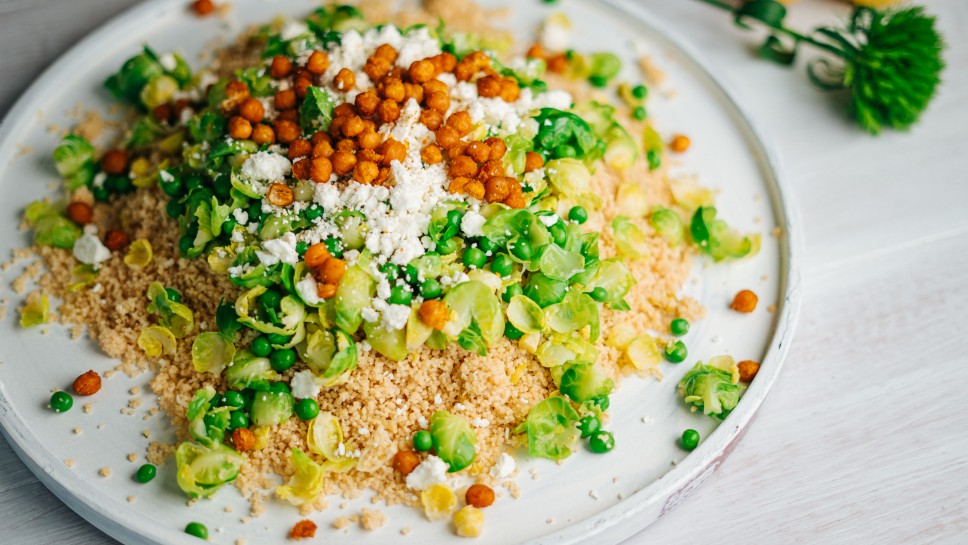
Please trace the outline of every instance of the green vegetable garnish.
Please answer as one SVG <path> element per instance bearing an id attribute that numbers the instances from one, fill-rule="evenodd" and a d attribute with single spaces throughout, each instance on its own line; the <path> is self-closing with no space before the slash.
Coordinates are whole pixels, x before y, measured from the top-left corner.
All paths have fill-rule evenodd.
<path id="1" fill-rule="evenodd" d="M 579 437 L 580 433 L 576 426 L 579 416 L 577 412 L 566 399 L 559 397 L 551 397 L 536 404 L 530 411 L 526 420 L 516 431 L 526 431 L 528 438 L 528 450 L 530 455 L 557 460 L 567 458 L 571 453 L 571 449 Z"/>
<path id="2" fill-rule="evenodd" d="M 683 342 L 678 340 L 666 346 L 666 347 L 663 353 L 667 360 L 672 363 L 680 363 L 685 360 L 688 354 L 687 348 Z"/>
<path id="3" fill-rule="evenodd" d="M 736 405 L 740 398 L 740 388 L 737 383 L 739 377 L 727 370 L 699 362 L 683 377 L 678 386 L 679 392 L 684 398 L 685 402 L 693 405 L 709 415 L 722 421 Z"/>
<path id="4" fill-rule="evenodd" d="M 613 433 L 602 430 L 592 434 L 589 440 L 589 449 L 594 453 L 600 454 L 610 452 L 614 447 L 615 445 Z"/>
<path id="5" fill-rule="evenodd" d="M 145 464 L 138 468 L 136 473 L 135 478 L 139 483 L 147 483 L 154 479 L 157 471 L 156 467 L 152 464 Z"/>
<path id="6" fill-rule="evenodd" d="M 296 415 L 302 420 L 306 421 L 311 420 L 319 414 L 319 405 L 314 399 L 306 398 L 307 399 L 302 399 L 296 403 L 295 410 Z"/>
<path id="7" fill-rule="evenodd" d="M 73 399 L 71 395 L 62 391 L 54 393 L 51 397 L 49 402 L 51 409 L 58 413 L 66 412 L 73 406 Z"/>
<path id="8" fill-rule="evenodd" d="M 689 330 L 690 325 L 688 321 L 682 318 L 676 318 L 671 321 L 670 326 L 670 330 L 673 335 L 677 336 L 681 336 L 686 334 Z"/>
<path id="9" fill-rule="evenodd" d="M 469 466 L 474 460 L 476 456 L 476 450 L 474 446 L 477 438 L 470 426 L 464 418 L 452 414 L 446 411 L 438 411 L 431 417 L 429 430 L 432 437 L 433 445 L 439 457 L 449 465 L 449 472 L 457 472 Z"/>
<path id="10" fill-rule="evenodd" d="M 680 440 L 680 444 L 682 448 L 688 451 L 692 451 L 697 447 L 700 440 L 700 435 L 695 429 L 687 429 L 683 431 Z"/>
<path id="11" fill-rule="evenodd" d="M 420 430 L 414 433 L 412 441 L 415 450 L 419 452 L 427 452 L 433 448 L 433 441 L 431 433 L 426 430 Z"/>
<path id="12" fill-rule="evenodd" d="M 187 524 L 184 531 L 188 534 L 201 539 L 207 541 L 209 536 L 207 527 L 203 524 L 198 522 L 191 522 Z"/>
<path id="13" fill-rule="evenodd" d="M 222 486 L 235 480 L 237 476 L 245 457 L 223 444 L 217 444 L 210 447 L 190 442 L 183 442 L 176 451 L 177 475 L 178 486 L 192 498 L 207 497 L 213 494 Z"/>

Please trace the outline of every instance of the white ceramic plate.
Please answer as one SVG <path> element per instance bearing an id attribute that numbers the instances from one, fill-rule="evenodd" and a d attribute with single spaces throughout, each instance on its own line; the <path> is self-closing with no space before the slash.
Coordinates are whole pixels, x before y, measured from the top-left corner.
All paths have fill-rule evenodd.
<path id="1" fill-rule="evenodd" d="M 722 217 L 741 229 L 763 232 L 763 248 L 755 258 L 714 267 L 700 260 L 686 289 L 708 308 L 708 318 L 694 325 L 686 340 L 691 353 L 686 365 L 663 364 L 665 381 L 627 380 L 614 397 L 611 427 L 617 437 L 617 449 L 602 457 L 582 451 L 560 466 L 544 460 L 523 463 L 518 481 L 524 495 L 516 501 L 505 497 L 486 510 L 488 524 L 478 544 L 616 542 L 641 529 L 678 504 L 713 472 L 739 439 L 777 377 L 793 328 L 798 306 L 797 234 L 794 208 L 780 183 L 776 159 L 719 82 L 678 40 L 640 8 L 624 0 L 564 2 L 554 8 L 533 0 L 516 3 L 513 25 L 519 36 L 527 36 L 552 9 L 564 9 L 577 24 L 574 42 L 579 49 L 617 51 L 626 61 L 627 79 L 637 79 L 632 42 L 640 39 L 667 74 L 669 95 L 655 92 L 650 107 L 663 132 L 690 134 L 694 143 L 675 171 L 699 174 L 704 184 L 721 190 L 717 202 Z M 164 416 L 144 419 L 146 408 L 155 405 L 149 393 L 133 416 L 122 415 L 131 386 L 144 386 L 149 377 L 109 379 L 88 415 L 81 410 L 82 400 L 67 414 L 55 415 L 46 406 L 52 387 L 67 389 L 75 376 L 88 368 L 103 371 L 115 366 L 88 341 L 71 341 L 62 328 L 22 330 L 16 325 L 15 296 L 0 327 L 0 424 L 11 445 L 36 475 L 65 503 L 102 530 L 125 543 L 198 543 L 181 531 L 189 520 L 205 521 L 215 542 L 283 543 L 291 525 L 302 517 L 292 508 L 270 502 L 267 515 L 242 524 L 249 504 L 231 487 L 189 508 L 175 484 L 173 462 L 159 470 L 160 477 L 148 485 L 136 484 L 130 476 L 143 461 L 127 462 L 128 452 L 143 454 L 149 440 L 173 438 Z M 49 155 L 59 139 L 47 127 L 72 125 L 67 112 L 78 104 L 104 111 L 111 102 L 100 83 L 146 41 L 159 51 L 178 49 L 192 58 L 218 35 L 229 36 L 250 23 L 265 21 L 279 13 L 304 14 L 314 7 L 311 1 L 234 0 L 230 21 L 194 18 L 185 10 L 186 0 L 152 0 L 123 14 L 77 45 L 45 73 L 13 108 L 0 130 L 0 256 L 28 243 L 28 237 L 17 229 L 24 205 L 51 192 L 50 182 L 57 182 Z M 762 362 L 762 369 L 736 410 L 718 428 L 711 419 L 690 413 L 676 396 L 674 386 L 694 361 L 725 353 Z M 311 515 L 329 543 L 384 543 L 399 540 L 402 527 L 413 528 L 408 539 L 416 543 L 458 542 L 446 523 L 429 524 L 412 508 L 384 508 L 389 523 L 375 532 L 331 529 L 332 520 L 370 506 L 366 496 L 343 510 L 335 497 L 329 510 Z M 754 315 L 740 315 L 726 308 L 734 292 L 748 287 L 762 299 Z M 675 441 L 686 427 L 700 430 L 704 442 L 688 456 Z M 114 474 L 106 479 L 97 472 L 109 466 Z M 770 236 L 775 226 L 783 229 L 780 237 Z"/>

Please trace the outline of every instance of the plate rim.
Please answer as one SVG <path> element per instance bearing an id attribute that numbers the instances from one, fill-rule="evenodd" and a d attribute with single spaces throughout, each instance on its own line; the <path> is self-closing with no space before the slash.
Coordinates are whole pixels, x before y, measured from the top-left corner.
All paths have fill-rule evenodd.
<path id="1" fill-rule="evenodd" d="M 798 206 L 793 192 L 787 185 L 782 161 L 762 127 L 737 100 L 738 94 L 719 70 L 686 38 L 633 0 L 597 0 L 611 11 L 634 18 L 683 54 L 719 93 L 750 144 L 760 152 L 760 171 L 773 174 L 767 184 L 774 213 L 783 230 L 780 250 L 782 287 L 772 334 L 756 380 L 748 388 L 740 404 L 699 447 L 661 477 L 613 506 L 540 537 L 525 541 L 524 545 L 581 543 L 592 537 L 607 538 L 614 543 L 643 530 L 677 505 L 705 482 L 742 438 L 782 370 L 797 323 L 801 305 L 801 257 L 803 249 Z M 142 526 L 138 532 L 115 518 L 119 516 L 96 503 L 76 474 L 56 470 L 44 461 L 43 446 L 27 432 L 23 420 L 4 394 L 5 385 L 0 381 L 0 430 L 16 454 L 45 487 L 87 522 L 121 542 L 190 543 L 184 533 Z M 56 81 L 61 71 L 75 62 L 83 62 L 86 54 L 105 34 L 123 28 L 155 11 L 177 4 L 180 0 L 149 0 L 126 9 L 99 26 L 67 50 L 26 88 L 0 122 L 0 151 L 16 144 L 15 129 L 29 121 L 39 105 L 33 96 Z"/>

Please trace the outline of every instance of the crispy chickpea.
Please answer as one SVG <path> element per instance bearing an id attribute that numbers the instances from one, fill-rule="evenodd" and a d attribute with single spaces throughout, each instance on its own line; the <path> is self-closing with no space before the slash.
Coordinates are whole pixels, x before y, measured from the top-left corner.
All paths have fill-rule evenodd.
<path id="1" fill-rule="evenodd" d="M 363 68 L 364 73 L 368 75 L 373 82 L 378 81 L 390 73 L 393 63 L 381 57 L 371 57 L 365 64 Z"/>
<path id="2" fill-rule="evenodd" d="M 564 54 L 558 54 L 551 57 L 547 60 L 547 69 L 553 73 L 564 73 L 568 67 L 568 57 Z"/>
<path id="3" fill-rule="evenodd" d="M 357 136 L 363 132 L 364 128 L 363 120 L 359 115 L 354 115 L 346 121 L 342 128 L 343 134 L 348 138 L 352 138 Z"/>
<path id="4" fill-rule="evenodd" d="M 432 131 L 437 131 L 443 123 L 443 114 L 436 110 L 428 109 L 426 110 L 422 110 L 420 117 L 420 122 Z"/>
<path id="5" fill-rule="evenodd" d="M 102 157 L 100 163 L 103 170 L 107 173 L 113 175 L 121 175 L 126 173 L 128 168 L 129 160 L 127 153 L 121 149 L 113 149 L 106 152 Z"/>
<path id="6" fill-rule="evenodd" d="M 758 300 L 758 296 L 753 292 L 749 290 L 742 290 L 736 294 L 733 301 L 730 306 L 730 308 L 742 313 L 750 313 L 755 310 Z"/>
<path id="7" fill-rule="evenodd" d="M 445 151 L 447 159 L 451 161 L 457 157 L 464 155 L 468 145 L 469 144 L 463 141 L 458 141 L 457 143 L 449 148 Z"/>
<path id="8" fill-rule="evenodd" d="M 443 157 L 442 150 L 436 144 L 429 144 L 421 150 L 421 159 L 426 164 L 436 164 L 443 161 Z"/>
<path id="9" fill-rule="evenodd" d="M 123 231 L 116 229 L 109 229 L 105 234 L 103 243 L 110 251 L 119 251 L 128 245 L 129 241 L 128 235 Z"/>
<path id="10" fill-rule="evenodd" d="M 745 360 L 738 363 L 739 379 L 743 382 L 751 382 L 755 377 L 760 367 L 760 363 L 750 360 Z"/>
<path id="11" fill-rule="evenodd" d="M 544 160 L 540 153 L 535 152 L 531 151 L 526 153 L 525 160 L 525 172 L 531 172 L 540 168 L 544 166 Z"/>
<path id="12" fill-rule="evenodd" d="M 380 147 L 380 151 L 383 155 L 383 159 L 382 163 L 386 166 L 389 166 L 392 161 L 398 161 L 402 162 L 406 158 L 407 150 L 407 145 L 392 138 L 388 138 Z"/>
<path id="13" fill-rule="evenodd" d="M 301 129 L 297 122 L 285 119 L 276 121 L 274 128 L 278 141 L 283 144 L 289 144 L 298 138 L 301 133 Z"/>
<path id="14" fill-rule="evenodd" d="M 408 74 L 411 80 L 417 83 L 424 83 L 436 77 L 436 70 L 433 62 L 424 59 L 413 62 L 409 67 Z"/>
<path id="15" fill-rule="evenodd" d="M 502 160 L 489 160 L 482 165 L 479 174 L 484 180 L 497 176 L 504 176 L 505 170 Z"/>
<path id="16" fill-rule="evenodd" d="M 233 446 L 238 453 L 246 452 L 254 448 L 256 441 L 255 434 L 249 428 L 243 427 L 232 430 L 231 439 Z"/>
<path id="17" fill-rule="evenodd" d="M 437 74 L 451 72 L 455 69 L 457 63 L 457 58 L 452 53 L 444 52 L 428 59 L 434 64 Z"/>
<path id="18" fill-rule="evenodd" d="M 490 137 L 484 141 L 489 147 L 490 151 L 489 160 L 502 160 L 506 153 L 507 149 L 507 145 L 503 139 L 496 137 Z"/>
<path id="19" fill-rule="evenodd" d="M 415 452 L 407 450 L 400 450 L 394 456 L 392 462 L 393 469 L 405 477 L 411 473 L 420 463 L 420 458 Z"/>
<path id="20" fill-rule="evenodd" d="M 381 44 L 375 51 L 373 56 L 384 59 L 391 63 L 395 62 L 398 56 L 398 52 L 392 45 L 388 44 Z"/>
<path id="21" fill-rule="evenodd" d="M 348 151 L 337 151 L 332 158 L 332 166 L 335 173 L 340 176 L 345 175 L 352 171 L 356 165 L 357 161 L 356 155 L 352 152 Z"/>
<path id="22" fill-rule="evenodd" d="M 250 97 L 250 92 L 248 86 L 244 83 L 237 80 L 233 80 L 228 83 L 225 89 L 225 98 L 220 105 L 222 110 L 230 112 L 235 110 L 241 103 Z"/>
<path id="23" fill-rule="evenodd" d="M 405 97 L 405 89 L 401 79 L 387 77 L 382 80 L 383 84 L 381 92 L 383 97 L 399 103 L 404 101 Z"/>
<path id="24" fill-rule="evenodd" d="M 424 101 L 429 109 L 436 110 L 441 113 L 447 113 L 447 111 L 450 107 L 450 95 L 439 91 L 436 91 L 427 96 Z"/>
<path id="25" fill-rule="evenodd" d="M 324 283 L 329 284 L 339 284 L 346 270 L 346 262 L 342 259 L 331 257 L 324 262 L 320 269 L 321 275 Z"/>
<path id="26" fill-rule="evenodd" d="M 540 59 L 544 59 L 546 55 L 544 50 L 541 45 L 536 43 L 530 47 L 526 53 L 526 58 Z"/>
<path id="27" fill-rule="evenodd" d="M 516 180 L 502 176 L 494 176 L 487 179 L 485 183 L 485 192 L 484 199 L 488 202 L 502 202 L 511 192 L 511 183 L 516 183 Z"/>
<path id="28" fill-rule="evenodd" d="M 299 157 L 304 157 L 311 154 L 313 147 L 307 139 L 299 138 L 290 143 L 287 156 L 291 161 Z"/>
<path id="29" fill-rule="evenodd" d="M 269 72 L 271 77 L 274 79 L 281 79 L 289 75 L 293 68 L 292 63 L 288 57 L 281 55 L 277 55 L 272 58 Z"/>
<path id="30" fill-rule="evenodd" d="M 354 152 L 358 149 L 355 141 L 348 138 L 346 138 L 338 141 L 336 147 L 336 151 Z"/>
<path id="31" fill-rule="evenodd" d="M 442 148 L 447 149 L 457 144 L 460 138 L 457 130 L 450 126 L 446 126 L 437 130 L 435 134 L 437 144 Z"/>
<path id="32" fill-rule="evenodd" d="M 465 500 L 467 504 L 476 508 L 485 508 L 490 506 L 494 503 L 495 494 L 492 488 L 482 484 L 474 484 L 468 488 L 465 494 Z"/>
<path id="33" fill-rule="evenodd" d="M 293 190 L 285 184 L 276 182 L 276 183 L 271 184 L 266 194 L 266 198 L 271 205 L 285 207 L 291 205 L 294 200 Z"/>
<path id="34" fill-rule="evenodd" d="M 433 79 L 428 81 L 423 84 L 423 88 L 425 97 L 433 93 L 437 92 L 448 93 L 448 89 L 446 85 L 441 81 L 437 79 Z"/>
<path id="35" fill-rule="evenodd" d="M 389 179 L 390 173 L 390 169 L 387 167 L 381 167 L 378 174 L 377 178 L 374 180 L 373 184 L 378 185 L 386 185 Z"/>
<path id="36" fill-rule="evenodd" d="M 315 75 L 304 67 L 297 66 L 293 68 L 292 76 L 293 80 L 302 79 L 313 81 L 315 80 Z"/>
<path id="37" fill-rule="evenodd" d="M 305 98 L 308 92 L 309 87 L 313 86 L 313 82 L 311 79 L 299 78 L 294 81 L 293 87 L 296 95 L 300 99 Z"/>
<path id="38" fill-rule="evenodd" d="M 260 145 L 272 144 L 275 140 L 275 134 L 273 130 L 270 126 L 261 123 L 253 127 L 251 138 L 256 144 Z"/>
<path id="39" fill-rule="evenodd" d="M 334 297 L 336 293 L 337 286 L 333 284 L 317 284 L 317 295 L 322 299 L 326 300 L 330 299 Z"/>
<path id="40" fill-rule="evenodd" d="M 347 68 L 342 68 L 337 74 L 334 79 L 334 86 L 337 90 L 344 91 L 352 90 L 355 86 L 356 82 L 355 74 Z"/>
<path id="41" fill-rule="evenodd" d="M 239 105 L 238 111 L 240 116 L 253 123 L 257 123 L 262 121 L 265 112 L 262 103 L 258 100 L 254 98 L 248 98 Z"/>
<path id="42" fill-rule="evenodd" d="M 366 150 L 374 150 L 379 147 L 382 142 L 382 136 L 371 129 L 370 130 L 366 130 L 358 136 L 357 141 L 359 148 Z"/>
<path id="43" fill-rule="evenodd" d="M 310 140 L 311 143 L 314 147 L 322 142 L 325 142 L 332 145 L 332 139 L 329 134 L 323 131 L 316 131 L 312 136 Z"/>
<path id="44" fill-rule="evenodd" d="M 445 302 L 441 300 L 426 300 L 420 306 L 418 312 L 419 318 L 427 325 L 436 330 L 440 330 L 445 326 L 449 319 L 449 311 Z"/>
<path id="45" fill-rule="evenodd" d="M 294 109 L 280 111 L 276 116 L 275 121 L 277 122 L 282 121 L 286 121 L 296 123 L 298 126 L 299 118 L 299 112 Z"/>
<path id="46" fill-rule="evenodd" d="M 285 89 L 277 92 L 274 97 L 274 105 L 277 110 L 286 110 L 295 108 L 297 103 L 296 91 L 293 89 Z"/>
<path id="47" fill-rule="evenodd" d="M 240 140 L 248 139 L 252 135 L 253 129 L 252 125 L 249 120 L 239 116 L 233 116 L 228 123 L 228 133 L 233 139 Z"/>
<path id="48" fill-rule="evenodd" d="M 292 176 L 298 180 L 305 180 L 311 178 L 311 160 L 305 157 L 297 157 L 292 163 Z"/>
<path id="49" fill-rule="evenodd" d="M 355 104 L 361 115 L 369 116 L 375 113 L 377 108 L 380 103 L 380 99 L 375 90 L 368 90 L 359 94 L 355 99 Z"/>
<path id="50" fill-rule="evenodd" d="M 357 152 L 357 158 L 358 162 L 365 161 L 372 162 L 378 164 L 382 162 L 383 156 L 379 154 L 376 150 L 368 149 L 362 149 Z"/>
<path id="51" fill-rule="evenodd" d="M 332 257 L 325 243 L 317 243 L 310 246 L 304 255 L 303 259 L 307 267 L 312 270 L 320 269 L 328 259 Z"/>
<path id="52" fill-rule="evenodd" d="M 316 183 L 324 183 L 329 181 L 334 169 L 332 162 L 326 157 L 318 157 L 311 159 L 310 165 L 309 178 Z"/>
<path id="53" fill-rule="evenodd" d="M 490 153 L 490 149 L 488 145 L 483 142 L 476 141 L 469 143 L 466 151 L 467 155 L 471 157 L 476 163 L 484 163 L 489 159 Z"/>
<path id="54" fill-rule="evenodd" d="M 404 90 L 404 98 L 402 102 L 406 102 L 413 98 L 417 103 L 422 103 L 424 96 L 424 91 L 422 86 L 418 84 L 407 82 L 403 82 Z"/>
<path id="55" fill-rule="evenodd" d="M 80 225 L 85 225 L 93 221 L 93 210 L 90 204 L 78 201 L 74 201 L 69 204 L 66 211 L 69 219 L 74 222 Z"/>
<path id="56" fill-rule="evenodd" d="M 464 192 L 468 195 L 477 199 L 483 199 L 485 194 L 485 188 L 483 183 L 477 180 L 471 180 L 464 188 Z"/>
<path id="57" fill-rule="evenodd" d="M 376 163 L 369 161 L 358 161 L 353 170 L 353 177 L 358 183 L 365 184 L 369 184 L 375 180 L 379 172 L 379 168 Z"/>
<path id="58" fill-rule="evenodd" d="M 400 116 L 400 108 L 398 103 L 387 98 L 380 103 L 377 109 L 377 114 L 383 123 L 394 123 Z"/>
<path id="59" fill-rule="evenodd" d="M 173 110 L 173 106 L 169 103 L 164 103 L 166 104 L 161 104 L 152 109 L 152 115 L 157 122 L 165 123 L 169 123 L 172 119 Z"/>
<path id="60" fill-rule="evenodd" d="M 459 62 L 456 66 L 454 73 L 457 80 L 465 82 L 470 81 L 477 71 L 474 67 L 467 63 Z"/>
<path id="61" fill-rule="evenodd" d="M 335 108 L 333 113 L 334 117 L 347 117 L 355 115 L 358 113 L 354 105 L 349 103 L 341 103 Z"/>
<path id="62" fill-rule="evenodd" d="M 500 87 L 500 97 L 506 102 L 516 102 L 520 96 L 520 88 L 516 80 L 510 77 L 506 77 L 501 80 Z"/>
<path id="63" fill-rule="evenodd" d="M 214 11 L 215 6 L 212 0 L 193 0 L 191 7 L 195 14 L 199 16 L 206 16 L 210 14 Z"/>
<path id="64" fill-rule="evenodd" d="M 325 140 L 321 140 L 312 147 L 311 157 L 314 158 L 322 157 L 326 158 L 330 158 L 335 151 L 329 141 Z"/>
<path id="65" fill-rule="evenodd" d="M 481 50 L 470 52 L 461 62 L 466 62 L 479 70 L 484 70 L 491 66 L 491 60 L 489 56 Z"/>
<path id="66" fill-rule="evenodd" d="M 447 120 L 447 126 L 454 128 L 461 137 L 465 136 L 473 130 L 473 122 L 470 114 L 466 111 L 459 111 L 452 114 Z"/>
<path id="67" fill-rule="evenodd" d="M 321 51 L 314 51 L 309 57 L 306 63 L 306 69 L 314 75 L 323 75 L 330 66 L 330 60 L 327 52 Z"/>
<path id="68" fill-rule="evenodd" d="M 313 521 L 305 519 L 296 523 L 291 530 L 288 537 L 291 539 L 298 540 L 306 538 L 314 538 L 318 526 Z"/>
<path id="69" fill-rule="evenodd" d="M 479 167 L 472 158 L 466 155 L 461 155 L 453 159 L 449 169 L 449 175 L 452 177 L 472 177 L 476 176 Z"/>
<path id="70" fill-rule="evenodd" d="M 345 123 L 351 116 L 341 116 L 335 115 L 330 124 L 329 131 L 330 135 L 335 139 L 342 138 L 342 127 Z"/>
<path id="71" fill-rule="evenodd" d="M 463 193 L 467 184 L 469 184 L 472 180 L 468 178 L 464 177 L 460 177 L 452 179 L 448 186 L 448 191 L 452 193 Z"/>
<path id="72" fill-rule="evenodd" d="M 674 136 L 669 145 L 669 148 L 673 151 L 677 153 L 682 153 L 688 150 L 691 144 L 691 140 L 688 136 L 679 134 Z"/>
<path id="73" fill-rule="evenodd" d="M 501 94 L 502 84 L 501 79 L 497 76 L 485 76 L 477 81 L 478 96 L 486 98 L 492 98 L 497 97 Z"/>
<path id="74" fill-rule="evenodd" d="M 503 202 L 503 203 L 511 208 L 520 209 L 525 208 L 526 202 L 522 194 L 517 193 L 513 193 L 507 196 Z"/>

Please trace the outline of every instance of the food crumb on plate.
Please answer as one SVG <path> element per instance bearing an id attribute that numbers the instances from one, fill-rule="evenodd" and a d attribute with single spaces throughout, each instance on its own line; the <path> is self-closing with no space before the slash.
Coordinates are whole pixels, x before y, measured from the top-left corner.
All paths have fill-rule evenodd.
<path id="1" fill-rule="evenodd" d="M 102 477 L 106 478 L 111 476 L 112 475 L 112 471 L 110 467 L 104 466 L 106 467 L 102 467 L 99 471 L 99 475 Z"/>
<path id="2" fill-rule="evenodd" d="M 68 468 L 73 468 L 76 464 L 75 460 L 71 459 L 66 459 L 65 458 L 64 463 Z"/>
<path id="3" fill-rule="evenodd" d="M 134 503 L 136 500 L 138 498 L 134 495 L 131 495 L 127 496 L 127 502 L 130 503 Z"/>

